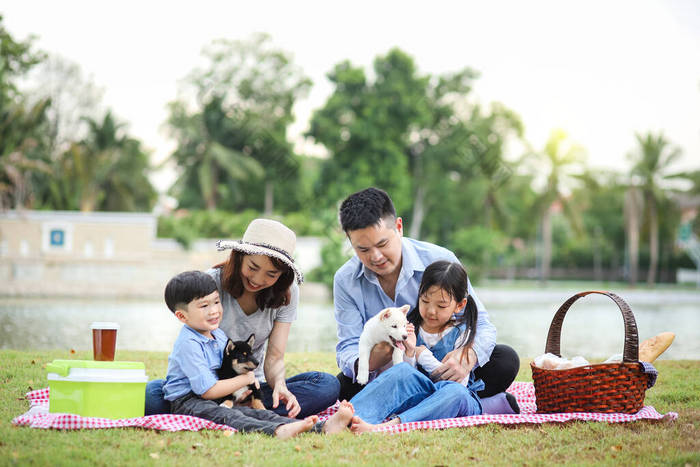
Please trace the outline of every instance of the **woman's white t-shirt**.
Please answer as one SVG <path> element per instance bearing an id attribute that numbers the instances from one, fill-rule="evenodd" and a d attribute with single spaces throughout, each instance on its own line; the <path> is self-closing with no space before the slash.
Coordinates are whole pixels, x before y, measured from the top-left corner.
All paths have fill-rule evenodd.
<path id="1" fill-rule="evenodd" d="M 263 365 L 267 342 L 275 322 L 291 323 L 296 320 L 299 297 L 299 288 L 295 281 L 290 288 L 290 304 L 276 308 L 259 309 L 250 315 L 246 315 L 235 298 L 228 293 L 222 290 L 221 281 L 221 268 L 215 268 L 205 271 L 215 279 L 220 297 L 223 310 L 223 315 L 219 328 L 223 330 L 232 341 L 246 341 L 252 333 L 255 337 L 253 348 L 253 355 L 260 362 L 254 373 L 259 381 L 264 381 Z"/>

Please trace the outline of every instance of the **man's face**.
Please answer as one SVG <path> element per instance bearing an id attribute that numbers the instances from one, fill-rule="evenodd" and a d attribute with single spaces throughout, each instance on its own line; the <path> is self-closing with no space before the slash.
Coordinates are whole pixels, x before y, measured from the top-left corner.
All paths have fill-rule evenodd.
<path id="1" fill-rule="evenodd" d="M 363 265 L 379 276 L 389 276 L 400 271 L 402 255 L 402 218 L 395 218 L 394 224 L 387 224 L 387 220 L 381 218 L 378 224 L 361 229 L 348 231 L 347 234 L 353 248 Z"/>

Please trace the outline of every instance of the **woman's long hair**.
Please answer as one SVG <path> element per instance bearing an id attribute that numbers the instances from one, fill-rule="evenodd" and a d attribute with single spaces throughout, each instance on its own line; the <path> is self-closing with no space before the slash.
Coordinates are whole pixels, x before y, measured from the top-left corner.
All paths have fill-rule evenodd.
<path id="1" fill-rule="evenodd" d="M 462 313 L 455 313 L 453 322 L 455 326 L 465 323 L 466 329 L 460 342 L 455 348 L 463 348 L 462 359 L 467 354 L 467 350 L 471 348 L 475 337 L 478 312 L 476 304 L 472 296 L 468 294 L 468 277 L 466 271 L 460 263 L 441 260 L 434 262 L 425 269 L 419 288 L 417 302 L 415 306 L 407 316 L 409 321 L 414 324 L 417 333 L 423 320 L 419 311 L 420 299 L 431 287 L 435 286 L 443 290 L 452 299 L 459 303 L 466 295 L 467 301 Z"/>
<path id="2" fill-rule="evenodd" d="M 269 257 L 271 262 L 281 273 L 276 282 L 271 286 L 257 292 L 255 300 L 258 308 L 262 310 L 268 308 L 277 308 L 288 304 L 288 291 L 294 280 L 294 273 L 292 269 L 279 259 L 273 257 Z M 239 297 L 243 294 L 244 290 L 243 282 L 241 276 L 242 262 L 245 254 L 232 249 L 231 255 L 228 260 L 213 267 L 221 269 L 221 279 L 222 289 L 230 294 L 235 298 Z"/>

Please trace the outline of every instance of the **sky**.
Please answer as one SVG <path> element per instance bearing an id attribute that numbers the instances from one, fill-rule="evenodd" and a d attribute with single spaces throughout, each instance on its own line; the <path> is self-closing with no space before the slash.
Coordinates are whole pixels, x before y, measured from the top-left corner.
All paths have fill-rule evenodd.
<path id="1" fill-rule="evenodd" d="M 203 65 L 201 49 L 215 39 L 246 39 L 256 32 L 268 32 L 276 46 L 287 51 L 315 84 L 308 97 L 295 105 L 296 121 L 288 132 L 299 152 L 320 154 L 324 151 L 302 136 L 314 109 L 322 107 L 332 89 L 325 76 L 335 64 L 346 59 L 369 70 L 374 59 L 397 46 L 414 58 L 420 73 L 438 74 L 456 71 L 468 66 L 481 72 L 472 97 L 485 104 L 498 100 L 522 116 L 527 141 L 536 149 L 542 148 L 553 128 L 561 128 L 588 151 L 588 165 L 594 168 L 624 170 L 630 166 L 627 156 L 635 147 L 635 132 L 661 131 L 684 152 L 677 169 L 700 169 L 700 3 L 694 0 L 660 1 L 494 1 L 490 2 L 359 0 L 353 2 L 303 1 L 123 1 L 118 2 L 5 0 L 0 7 L 5 26 L 16 40 L 37 35 L 36 47 L 79 64 L 85 74 L 104 90 L 103 104 L 128 124 L 129 134 L 138 138 L 153 152 L 153 162 L 162 162 L 175 147 L 163 125 L 167 118 L 166 103 L 177 98 L 178 84 L 193 68 Z M 158 189 L 165 190 L 174 179 L 173 171 L 166 168 L 152 178 Z"/>

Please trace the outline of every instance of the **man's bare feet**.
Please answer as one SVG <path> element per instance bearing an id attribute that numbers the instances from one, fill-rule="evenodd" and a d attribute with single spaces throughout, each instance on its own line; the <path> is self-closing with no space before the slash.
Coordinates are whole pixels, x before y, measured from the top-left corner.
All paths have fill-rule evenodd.
<path id="1" fill-rule="evenodd" d="M 322 429 L 323 432 L 329 434 L 339 433 L 345 430 L 353 417 L 354 412 L 354 408 L 350 402 L 344 400 L 341 402 L 337 412 L 327 419 Z"/>
<path id="2" fill-rule="evenodd" d="M 295 436 L 299 434 L 310 430 L 313 426 L 318 420 L 318 416 L 311 416 L 301 420 L 286 424 L 280 425 L 275 431 L 275 437 L 282 439 L 287 439 Z"/>
<path id="3" fill-rule="evenodd" d="M 358 434 L 367 432 L 372 431 L 378 428 L 396 425 L 402 422 L 398 417 L 394 418 L 386 422 L 379 424 L 371 424 L 366 422 L 359 417 L 355 416 L 352 417 L 352 421 L 350 429 L 353 433 Z"/>

